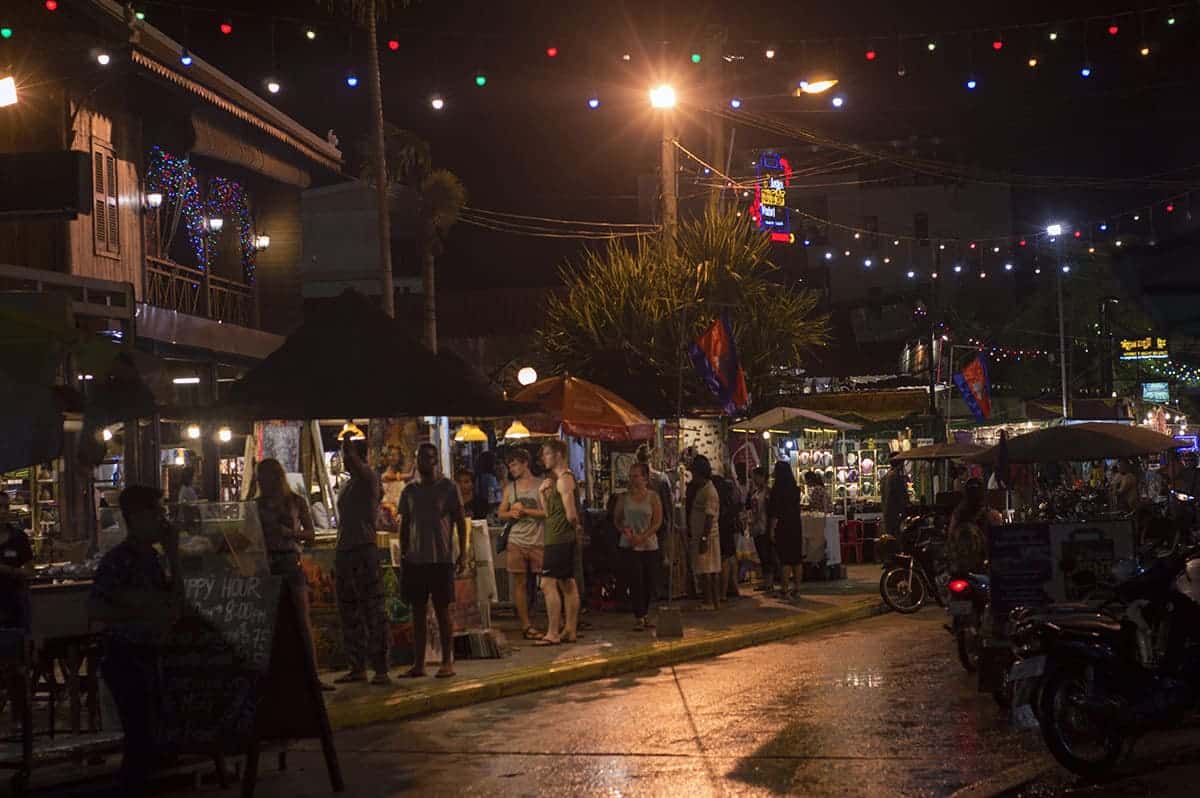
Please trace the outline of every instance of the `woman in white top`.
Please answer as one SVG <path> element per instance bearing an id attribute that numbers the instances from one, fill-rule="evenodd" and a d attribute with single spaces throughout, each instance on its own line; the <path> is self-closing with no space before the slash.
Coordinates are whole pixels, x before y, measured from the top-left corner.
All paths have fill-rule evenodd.
<path id="1" fill-rule="evenodd" d="M 662 505 L 657 493 L 649 490 L 649 469 L 645 463 L 635 463 L 629 469 L 630 488 L 619 500 L 615 509 L 615 524 L 620 533 L 619 546 L 627 562 L 632 608 L 637 622 L 634 630 L 640 631 L 654 626 L 648 620 L 648 609 L 656 588 L 658 532 L 662 524 Z"/>

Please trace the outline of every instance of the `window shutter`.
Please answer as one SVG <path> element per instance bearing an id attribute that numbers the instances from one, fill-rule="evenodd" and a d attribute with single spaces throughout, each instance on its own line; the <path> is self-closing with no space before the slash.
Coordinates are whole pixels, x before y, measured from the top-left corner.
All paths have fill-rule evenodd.
<path id="1" fill-rule="evenodd" d="M 117 204 L 118 200 L 115 157 L 111 155 L 105 155 L 106 179 L 107 225 L 107 246 L 110 253 L 119 254 L 120 250 L 119 221 L 120 216 Z"/>
<path id="2" fill-rule="evenodd" d="M 107 216 L 107 198 L 104 162 L 104 153 L 97 151 L 93 151 L 94 166 L 93 179 L 94 211 L 93 220 L 95 247 L 98 252 L 107 251 L 107 233 L 108 229 Z"/>

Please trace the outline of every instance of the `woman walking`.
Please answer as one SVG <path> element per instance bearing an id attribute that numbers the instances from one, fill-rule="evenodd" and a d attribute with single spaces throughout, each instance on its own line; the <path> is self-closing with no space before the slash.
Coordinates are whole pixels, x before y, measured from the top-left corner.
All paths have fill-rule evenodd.
<path id="1" fill-rule="evenodd" d="M 695 455 L 691 465 L 692 480 L 687 485 L 686 504 L 689 532 L 689 545 L 693 560 L 693 569 L 702 589 L 702 609 L 717 610 L 721 604 L 718 586 L 721 569 L 721 558 L 718 523 L 720 508 L 719 496 L 712 480 L 712 471 L 710 461 L 702 455 Z"/>
<path id="2" fill-rule="evenodd" d="M 780 583 L 781 591 L 785 598 L 795 598 L 798 594 L 802 578 L 803 544 L 800 492 L 789 464 L 777 461 L 774 470 L 774 480 L 768 500 L 767 514 L 769 535 L 782 568 Z M 789 588 L 789 578 L 793 584 Z"/>
<path id="3" fill-rule="evenodd" d="M 309 508 L 305 500 L 291 490 L 281 463 L 272 457 L 258 463 L 255 475 L 255 499 L 268 557 L 270 574 L 281 577 L 290 587 L 301 629 L 313 651 L 314 668 L 317 662 L 316 652 L 309 614 L 309 588 L 300 561 L 301 542 L 315 540 L 315 532 Z M 333 686 L 321 682 L 322 690 L 334 690 Z"/>
<path id="4" fill-rule="evenodd" d="M 627 563 L 633 613 L 636 620 L 635 631 L 641 631 L 654 626 L 648 619 L 648 612 L 651 601 L 656 592 L 656 574 L 658 567 L 658 532 L 661 527 L 663 515 L 661 502 L 657 493 L 649 490 L 649 467 L 641 462 L 632 464 L 629 472 L 630 488 L 619 498 L 615 511 L 615 524 L 620 533 L 619 546 Z"/>

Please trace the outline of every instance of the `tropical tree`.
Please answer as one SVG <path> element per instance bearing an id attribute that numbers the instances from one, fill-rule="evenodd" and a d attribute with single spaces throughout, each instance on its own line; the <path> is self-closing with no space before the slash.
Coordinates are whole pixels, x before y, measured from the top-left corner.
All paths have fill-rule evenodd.
<path id="1" fill-rule="evenodd" d="M 423 309 L 423 334 L 427 347 L 437 352 L 436 293 L 436 258 L 443 253 L 445 236 L 458 220 L 467 200 L 466 190 L 457 176 L 448 170 L 433 168 L 430 145 L 414 133 L 385 123 L 383 154 L 387 172 L 394 186 L 406 187 L 417 195 L 418 203 L 417 237 L 422 263 Z M 368 146 L 368 161 L 363 169 L 368 177 L 377 173 L 373 148 Z"/>
<path id="2" fill-rule="evenodd" d="M 632 247 L 614 241 L 600 251 L 587 251 L 578 262 L 566 264 L 562 271 L 566 292 L 549 300 L 545 325 L 539 336 L 543 358 L 550 368 L 606 383 L 655 408 L 674 408 L 678 403 L 709 400 L 700 381 L 690 378 L 686 352 L 689 344 L 724 311 L 730 311 L 738 351 L 752 397 L 772 395 L 787 381 L 782 371 L 798 366 L 810 350 L 828 343 L 828 317 L 817 312 L 818 293 L 788 285 L 768 259 L 770 245 L 766 237 L 733 211 L 709 207 L 701 217 L 682 222 L 672 248 L 660 240 L 643 241 Z"/>
<path id="3" fill-rule="evenodd" d="M 333 13 L 346 17 L 354 24 L 365 28 L 367 39 L 368 66 L 367 75 L 370 110 L 369 140 L 372 152 L 382 152 L 384 148 L 384 122 L 378 46 L 378 22 L 386 17 L 394 8 L 408 6 L 408 0 L 316 0 Z M 382 299 L 382 309 L 388 316 L 394 316 L 394 294 L 392 268 L 389 206 L 387 201 L 388 181 L 387 165 L 384 158 L 376 157 L 371 160 L 374 166 L 373 182 L 377 191 L 377 211 Z"/>

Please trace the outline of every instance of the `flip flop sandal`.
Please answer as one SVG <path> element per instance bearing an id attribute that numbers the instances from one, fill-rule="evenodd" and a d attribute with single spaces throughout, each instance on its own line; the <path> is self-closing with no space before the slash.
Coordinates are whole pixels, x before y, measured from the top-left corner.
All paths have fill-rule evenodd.
<path id="1" fill-rule="evenodd" d="M 524 630 L 523 635 L 524 639 L 529 640 L 538 640 L 543 638 L 543 636 L 535 627 L 531 625 Z"/>
<path id="2" fill-rule="evenodd" d="M 435 678 L 445 679 L 446 678 L 451 678 L 457 675 L 456 674 L 455 671 L 444 672 L 440 670 L 435 674 Z"/>
<path id="3" fill-rule="evenodd" d="M 533 643 L 533 646 L 538 647 L 543 647 L 560 645 L 563 641 L 559 640 L 550 640 L 544 637 L 537 640 Z"/>

